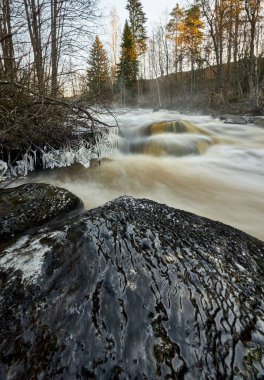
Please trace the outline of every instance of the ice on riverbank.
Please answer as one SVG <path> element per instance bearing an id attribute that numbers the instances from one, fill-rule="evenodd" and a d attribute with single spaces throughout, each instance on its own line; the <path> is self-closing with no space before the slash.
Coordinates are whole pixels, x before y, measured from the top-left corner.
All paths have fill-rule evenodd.
<path id="1" fill-rule="evenodd" d="M 31 149 L 24 153 L 21 160 L 17 160 L 13 165 L 10 159 L 6 162 L 0 159 L 0 180 L 14 177 L 25 176 L 31 171 L 35 170 L 37 166 L 37 155 L 39 159 L 39 165 L 44 169 L 50 169 L 70 166 L 75 163 L 80 163 L 86 168 L 90 166 L 91 160 L 96 159 L 100 161 L 102 159 L 111 156 L 117 147 L 118 143 L 118 127 L 112 127 L 105 131 L 101 131 L 96 136 L 96 141 L 94 145 L 85 140 L 80 140 L 78 144 L 72 145 L 69 144 L 59 149 L 56 149 L 49 145 L 44 146 L 44 150 L 40 148 L 36 149 Z"/>

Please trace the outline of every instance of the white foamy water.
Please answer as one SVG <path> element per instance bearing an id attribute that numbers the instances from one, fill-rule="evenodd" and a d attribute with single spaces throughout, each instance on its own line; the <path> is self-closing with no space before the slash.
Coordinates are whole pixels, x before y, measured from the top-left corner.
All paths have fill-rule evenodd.
<path id="1" fill-rule="evenodd" d="M 182 209 L 226 223 L 264 240 L 264 225 L 263 221 L 264 209 L 264 129 L 251 125 L 229 125 L 208 116 L 185 115 L 172 111 L 139 110 L 120 110 L 118 120 L 122 135 L 127 137 L 119 142 L 120 148 L 113 157 L 86 169 L 78 165 L 57 170 L 47 171 L 29 176 L 26 181 L 46 182 L 69 189 L 83 200 L 87 209 L 95 207 L 124 194 L 140 198 L 148 198 L 177 208 Z M 158 126 L 151 130 L 145 125 L 178 119 L 184 120 L 195 124 L 177 134 Z M 107 121 L 113 123 L 109 116 Z"/>

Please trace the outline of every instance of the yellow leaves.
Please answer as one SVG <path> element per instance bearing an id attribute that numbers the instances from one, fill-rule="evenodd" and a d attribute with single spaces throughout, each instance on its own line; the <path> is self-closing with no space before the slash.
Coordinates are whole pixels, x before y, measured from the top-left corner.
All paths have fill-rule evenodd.
<path id="1" fill-rule="evenodd" d="M 135 47 L 123 47 L 122 50 L 122 56 L 125 57 L 130 60 L 136 60 L 138 56 L 137 52 Z"/>
<path id="2" fill-rule="evenodd" d="M 203 33 L 202 29 L 204 29 L 204 23 L 200 17 L 200 11 L 197 6 L 193 6 L 186 11 L 185 17 L 182 21 L 178 26 L 179 33 L 178 42 L 181 44 L 185 45 L 190 48 L 196 48 L 202 43 L 203 39 Z"/>

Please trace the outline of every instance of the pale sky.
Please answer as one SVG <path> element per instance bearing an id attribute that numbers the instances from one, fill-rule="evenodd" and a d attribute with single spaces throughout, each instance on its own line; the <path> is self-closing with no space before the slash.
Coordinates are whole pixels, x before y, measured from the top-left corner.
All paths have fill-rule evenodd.
<path id="1" fill-rule="evenodd" d="M 186 1 L 182 0 L 141 0 L 142 6 L 148 20 L 147 23 L 148 32 L 150 32 L 153 25 L 161 19 L 164 19 L 167 10 L 168 14 L 175 6 L 177 2 L 180 4 L 186 4 Z M 101 3 L 103 6 L 104 13 L 109 14 L 110 10 L 115 7 L 119 16 L 120 20 L 121 28 L 123 29 L 124 22 L 128 17 L 128 11 L 124 8 L 126 8 L 127 0 L 101 0 Z"/>

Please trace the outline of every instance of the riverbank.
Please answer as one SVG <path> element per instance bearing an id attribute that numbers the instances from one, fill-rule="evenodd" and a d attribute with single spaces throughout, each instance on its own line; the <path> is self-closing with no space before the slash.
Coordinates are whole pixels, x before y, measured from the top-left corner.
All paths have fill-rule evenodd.
<path id="1" fill-rule="evenodd" d="M 254 120 L 254 117 L 260 117 L 264 115 L 259 108 L 248 100 L 243 100 L 217 104 L 212 105 L 204 103 L 200 103 L 199 101 L 195 102 L 195 99 L 192 105 L 193 109 L 197 112 L 204 114 L 208 114 L 214 117 L 218 117 L 224 115 L 229 115 L 246 116 L 250 117 Z M 179 108 L 182 112 L 186 112 L 186 102 L 182 102 L 184 103 L 179 106 Z"/>
<path id="2" fill-rule="evenodd" d="M 256 103 L 247 99 L 233 99 L 232 101 L 224 100 L 216 95 L 207 95 L 199 94 L 197 95 L 191 95 L 185 96 L 183 95 L 180 97 L 176 95 L 174 99 L 168 104 L 161 102 L 161 106 L 156 102 L 144 100 L 140 103 L 140 107 L 148 109 L 150 108 L 154 110 L 162 109 L 166 109 L 174 111 L 178 111 L 182 113 L 195 113 L 205 115 L 210 115 L 214 117 L 218 117 L 222 115 L 228 114 L 235 115 L 247 115 L 253 117 L 263 116 L 262 110 L 258 107 L 257 107 Z"/>
<path id="3" fill-rule="evenodd" d="M 0 87 L 2 96 L 0 100 L 0 178 L 12 178 L 26 175 L 31 171 L 38 169 L 44 169 L 69 166 L 78 162 L 88 167 L 92 159 L 102 160 L 112 148 L 111 136 L 116 133 L 116 129 L 100 120 L 100 114 L 106 112 L 103 107 L 91 107 L 91 103 L 86 99 L 73 99 L 62 97 L 53 98 L 46 95 L 36 94 L 26 87 L 16 83 L 0 81 Z"/>

